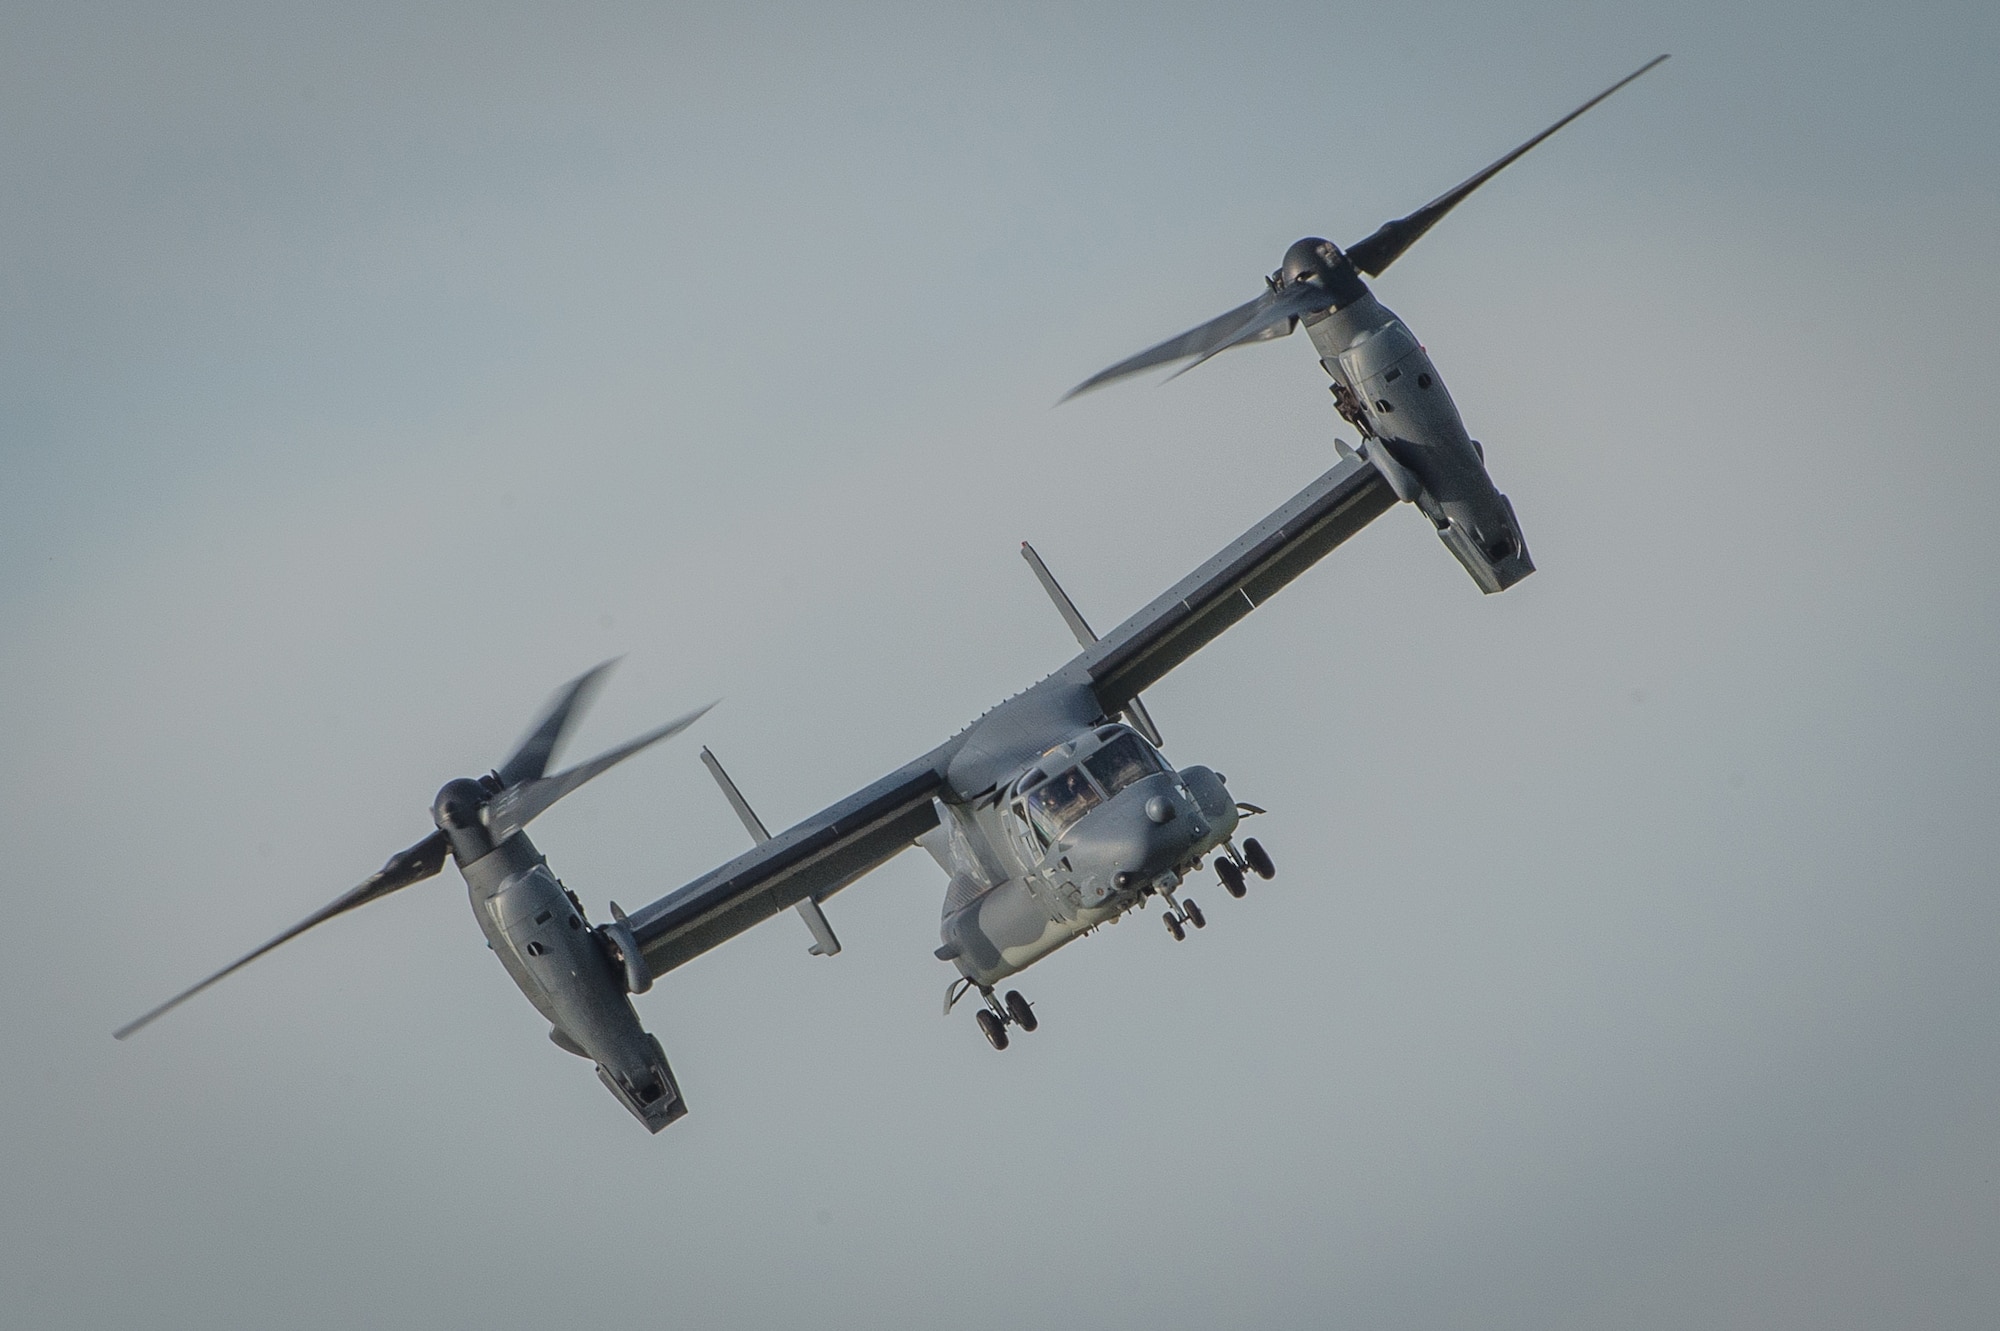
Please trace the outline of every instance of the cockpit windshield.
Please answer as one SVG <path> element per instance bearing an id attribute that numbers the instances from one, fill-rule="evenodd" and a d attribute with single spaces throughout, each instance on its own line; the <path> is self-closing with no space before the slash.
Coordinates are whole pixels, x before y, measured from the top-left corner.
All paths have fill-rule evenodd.
<path id="1" fill-rule="evenodd" d="M 1101 797 L 1091 785 L 1080 767 L 1072 767 L 1026 792 L 1025 801 L 1032 816 L 1045 837 L 1052 842 L 1092 808 L 1101 802 Z"/>
<path id="2" fill-rule="evenodd" d="M 1163 770 L 1153 752 L 1134 734 L 1126 733 L 1106 744 L 1085 760 L 1085 765 L 1108 796 L 1114 796 L 1133 783 Z"/>

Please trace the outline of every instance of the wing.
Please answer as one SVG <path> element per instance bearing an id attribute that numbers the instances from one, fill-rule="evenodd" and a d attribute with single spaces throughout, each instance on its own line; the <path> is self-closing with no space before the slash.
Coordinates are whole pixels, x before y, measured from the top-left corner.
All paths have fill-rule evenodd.
<path id="1" fill-rule="evenodd" d="M 911 846 L 915 839 L 938 824 L 932 797 L 942 789 L 951 746 L 947 745 L 857 792 L 628 917 L 627 922 L 657 976 L 809 897 L 822 900 Z"/>
<path id="2" fill-rule="evenodd" d="M 1394 504 L 1395 495 L 1374 467 L 1358 454 L 1349 456 L 1163 595 L 1118 626 L 1080 657 L 1106 714 L 1114 713 Z"/>
<path id="3" fill-rule="evenodd" d="M 933 798 L 946 796 L 951 762 L 981 731 L 979 722 L 953 740 L 626 918 L 653 973 L 660 975 L 809 897 L 821 901 L 900 853 L 938 823 Z M 981 719 L 996 721 L 1053 685 L 1064 696 L 1083 691 L 1085 680 L 1105 716 L 1122 711 L 1143 690 L 1394 504 L 1394 494 L 1372 465 L 1359 456 L 1349 456 L 1169 591 L 1044 681 Z M 1023 721 L 1030 733 L 1049 718 Z"/>

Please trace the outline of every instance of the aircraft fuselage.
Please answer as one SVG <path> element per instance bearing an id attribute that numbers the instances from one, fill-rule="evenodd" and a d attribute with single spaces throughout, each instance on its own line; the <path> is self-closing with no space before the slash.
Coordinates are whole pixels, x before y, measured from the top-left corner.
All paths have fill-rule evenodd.
<path id="1" fill-rule="evenodd" d="M 1049 749 L 990 800 L 939 806 L 941 825 L 922 842 L 950 875 L 939 956 L 954 962 L 963 976 L 986 989 L 1157 895 L 1169 902 L 1185 877 L 1234 833 L 1239 813 L 1220 776 L 1203 766 L 1176 771 L 1129 727 L 1113 723 L 1090 728 Z M 1059 787 L 1067 797 L 1059 804 L 1041 793 Z"/>

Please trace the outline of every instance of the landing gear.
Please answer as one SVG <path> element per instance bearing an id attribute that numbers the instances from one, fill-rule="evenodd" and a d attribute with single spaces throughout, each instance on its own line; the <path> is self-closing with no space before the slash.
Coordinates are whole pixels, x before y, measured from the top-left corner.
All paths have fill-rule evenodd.
<path id="1" fill-rule="evenodd" d="M 1261 878 L 1267 880 L 1274 878 L 1275 866 L 1269 854 L 1254 837 L 1244 841 L 1244 858 L 1250 868 Z"/>
<path id="2" fill-rule="evenodd" d="M 1243 869 L 1233 859 L 1219 855 L 1215 861 L 1216 872 L 1224 887 L 1231 897 L 1239 899 L 1243 898 L 1247 891 Z"/>
<path id="3" fill-rule="evenodd" d="M 1017 989 L 1008 991 L 1003 1001 L 996 997 L 992 989 L 982 986 L 980 990 L 984 1005 L 975 1015 L 978 1026 L 989 1044 L 996 1050 L 1004 1050 L 1009 1046 L 1008 1026 L 1015 1026 L 1025 1032 L 1034 1032 L 1040 1024 L 1031 1004 Z M 972 981 L 966 980 L 963 986 L 970 987 Z"/>
<path id="4" fill-rule="evenodd" d="M 1185 939 L 1185 926 L 1190 924 L 1197 929 L 1205 928 L 1206 921 L 1198 905 L 1191 900 L 1185 901 L 1177 900 L 1172 890 L 1164 887 L 1157 892 L 1167 909 L 1163 921 L 1169 933 L 1177 942 Z"/>

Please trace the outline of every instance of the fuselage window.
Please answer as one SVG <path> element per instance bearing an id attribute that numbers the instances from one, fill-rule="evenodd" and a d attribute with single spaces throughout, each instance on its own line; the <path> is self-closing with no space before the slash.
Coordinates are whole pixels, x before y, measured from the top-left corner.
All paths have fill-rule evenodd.
<path id="1" fill-rule="evenodd" d="M 1014 816 L 1022 830 L 1021 839 L 1025 849 L 1029 852 L 1030 863 L 1040 858 L 1040 853 L 1048 847 L 1050 840 L 1041 827 L 1032 820 L 1023 801 L 1017 800 L 1013 807 Z"/>
<path id="2" fill-rule="evenodd" d="M 1156 758 L 1136 735 L 1126 733 L 1100 749 L 1085 760 L 1085 765 L 1108 796 L 1114 796 L 1133 783 L 1162 770 Z"/>
<path id="3" fill-rule="evenodd" d="M 1039 831 L 1050 840 L 1054 839 L 1100 802 L 1102 798 L 1079 767 L 1074 767 L 1050 779 L 1027 794 L 1026 801 Z"/>

